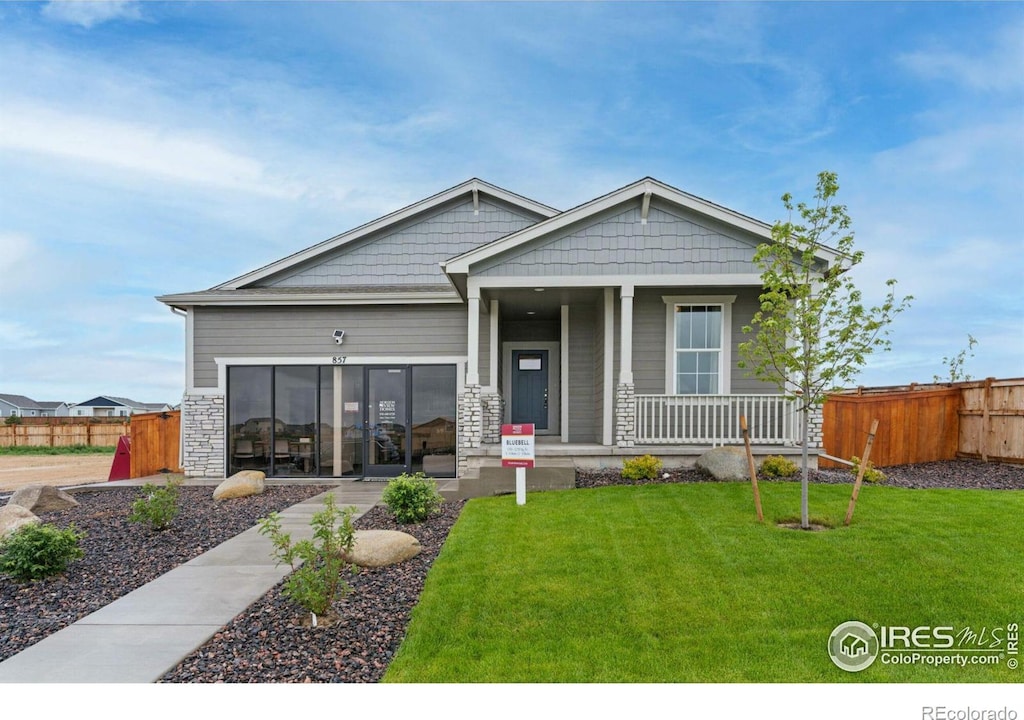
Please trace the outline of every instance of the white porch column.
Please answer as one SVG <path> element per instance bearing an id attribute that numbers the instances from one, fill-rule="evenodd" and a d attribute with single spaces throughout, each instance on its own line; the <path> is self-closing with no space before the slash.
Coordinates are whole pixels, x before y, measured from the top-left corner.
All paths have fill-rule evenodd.
<path id="1" fill-rule="evenodd" d="M 620 364 L 620 372 L 616 395 L 616 444 L 620 447 L 633 447 L 635 443 L 636 411 L 635 404 L 635 388 L 633 383 L 632 362 L 633 312 L 634 285 L 622 285 L 621 292 Z"/>
<path id="2" fill-rule="evenodd" d="M 612 445 L 614 433 L 614 399 L 615 395 L 613 374 L 614 358 L 614 289 L 608 286 L 604 291 L 603 375 L 602 426 L 602 444 L 608 446 Z"/>
<path id="3" fill-rule="evenodd" d="M 633 384 L 632 361 L 633 311 L 634 285 L 623 285 L 621 289 L 621 317 L 620 340 L 620 367 L 619 384 Z"/>
<path id="4" fill-rule="evenodd" d="M 475 295 L 471 294 L 468 298 L 468 335 L 466 383 L 467 386 L 480 385 L 479 368 L 480 301 L 479 290 Z"/>

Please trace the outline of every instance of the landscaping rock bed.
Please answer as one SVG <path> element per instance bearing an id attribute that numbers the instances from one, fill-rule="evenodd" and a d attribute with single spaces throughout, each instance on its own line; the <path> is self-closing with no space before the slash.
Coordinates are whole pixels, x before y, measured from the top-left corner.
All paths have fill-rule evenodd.
<path id="1" fill-rule="evenodd" d="M 284 509 L 330 488 L 326 486 L 269 487 L 264 494 L 236 500 L 217 502 L 212 499 L 212 487 L 181 487 L 180 512 L 169 531 L 153 532 L 146 525 L 128 522 L 132 503 L 141 496 L 140 488 L 123 488 L 76 492 L 73 497 L 81 504 L 68 510 L 39 513 L 40 521 L 63 527 L 72 522 L 87 534 L 81 543 L 85 558 L 73 562 L 65 574 L 24 584 L 16 582 L 6 575 L 0 575 L 0 660 L 5 659 L 252 526 L 272 511 Z"/>
<path id="2" fill-rule="evenodd" d="M 282 595 L 278 585 L 162 678 L 161 682 L 213 683 L 217 682 L 262 683 L 266 682 L 325 683 L 329 682 L 372 683 L 381 680 L 404 636 L 412 608 L 416 605 L 429 569 L 463 507 L 465 501 L 445 501 L 438 513 L 419 525 L 398 525 L 386 509 L 376 506 L 353 524 L 358 529 L 397 530 L 415 536 L 423 549 L 417 556 L 397 564 L 375 568 L 362 568 L 347 580 L 354 591 L 335 605 L 341 618 L 329 627 L 311 628 L 302 623 L 308 615 Z"/>
<path id="3" fill-rule="evenodd" d="M 888 476 L 883 485 L 917 489 L 940 488 L 967 489 L 1024 490 L 1024 465 L 989 463 L 973 460 L 956 460 L 889 467 L 881 469 Z M 613 469 L 577 472 L 576 488 L 589 488 L 613 485 L 631 485 L 673 482 L 714 482 L 713 478 L 696 468 L 665 469 L 655 480 L 629 480 L 621 478 L 621 472 Z M 849 470 L 829 470 L 810 471 L 809 478 L 812 483 L 838 484 L 852 484 L 855 477 Z M 799 474 L 791 480 L 799 481 Z M 759 476 L 760 481 L 766 480 Z"/>

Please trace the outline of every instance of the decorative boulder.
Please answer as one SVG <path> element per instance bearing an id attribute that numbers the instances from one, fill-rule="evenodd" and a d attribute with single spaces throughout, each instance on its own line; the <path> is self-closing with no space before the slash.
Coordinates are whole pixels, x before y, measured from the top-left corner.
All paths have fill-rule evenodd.
<path id="1" fill-rule="evenodd" d="M 0 507 L 0 538 L 16 530 L 21 526 L 40 522 L 38 517 L 29 510 L 22 506 L 9 503 L 3 507 Z"/>
<path id="2" fill-rule="evenodd" d="M 397 563 L 414 557 L 420 553 L 421 547 L 418 540 L 405 532 L 385 530 L 359 530 L 355 532 L 353 551 L 344 558 L 349 562 L 362 567 L 380 567 Z"/>
<path id="3" fill-rule="evenodd" d="M 741 481 L 750 479 L 748 461 L 744 450 L 736 447 L 718 447 L 707 451 L 700 456 L 695 463 L 697 467 L 705 471 L 718 481 Z"/>
<path id="4" fill-rule="evenodd" d="M 9 505 L 18 505 L 34 513 L 63 510 L 80 504 L 69 494 L 53 486 L 41 484 L 33 484 L 18 489 L 12 496 L 8 502 Z"/>
<path id="5" fill-rule="evenodd" d="M 263 493 L 265 489 L 265 473 L 261 471 L 245 470 L 237 473 L 228 478 L 218 485 L 213 494 L 214 500 L 220 500 L 236 498 Z"/>

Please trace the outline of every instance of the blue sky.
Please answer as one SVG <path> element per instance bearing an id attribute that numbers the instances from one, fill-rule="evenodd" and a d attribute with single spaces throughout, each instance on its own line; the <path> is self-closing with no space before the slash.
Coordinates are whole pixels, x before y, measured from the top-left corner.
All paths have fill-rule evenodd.
<path id="1" fill-rule="evenodd" d="M 156 295 L 207 288 L 475 176 L 563 210 L 647 175 L 768 222 L 782 218 L 781 193 L 810 201 L 818 171 L 836 170 L 865 261 L 855 276 L 868 299 L 878 300 L 889 276 L 917 300 L 892 328 L 893 352 L 873 358 L 859 380 L 865 384 L 928 382 L 973 334 L 979 342 L 966 371 L 977 377 L 1024 374 L 1024 3 L 465 3 L 62 2 L 0 4 L 0 391 L 74 403 L 102 393 L 177 403 L 184 387 L 183 321 L 153 299 Z"/>

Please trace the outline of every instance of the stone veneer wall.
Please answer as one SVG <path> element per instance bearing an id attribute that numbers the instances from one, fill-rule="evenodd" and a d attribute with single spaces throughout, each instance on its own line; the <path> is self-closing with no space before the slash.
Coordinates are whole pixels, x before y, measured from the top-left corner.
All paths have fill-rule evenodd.
<path id="1" fill-rule="evenodd" d="M 808 448 L 823 448 L 823 409 L 821 405 L 817 405 L 812 408 L 809 415 L 808 430 Z"/>
<path id="2" fill-rule="evenodd" d="M 482 411 L 482 444 L 497 444 L 501 442 L 501 427 L 504 415 L 504 403 L 500 394 L 492 392 L 481 393 Z"/>
<path id="3" fill-rule="evenodd" d="M 187 477 L 211 477 L 220 478 L 225 476 L 224 457 L 225 399 L 222 393 L 196 393 L 184 395 L 182 405 L 183 441 L 184 445 L 183 462 L 183 472 Z"/>
<path id="4" fill-rule="evenodd" d="M 616 392 L 615 417 L 615 433 L 616 445 L 620 447 L 634 447 L 636 435 L 636 417 L 635 386 L 631 383 L 619 383 Z"/>

